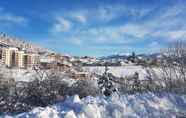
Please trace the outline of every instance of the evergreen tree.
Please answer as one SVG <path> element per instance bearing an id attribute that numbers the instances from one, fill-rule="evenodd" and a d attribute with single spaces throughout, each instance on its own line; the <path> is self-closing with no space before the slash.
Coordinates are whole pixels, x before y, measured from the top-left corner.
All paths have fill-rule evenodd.
<path id="1" fill-rule="evenodd" d="M 98 85 L 101 92 L 103 94 L 106 96 L 110 96 L 111 95 L 114 90 L 115 92 L 115 89 L 112 82 L 112 79 L 115 79 L 113 78 L 114 76 L 110 73 L 108 73 L 108 69 L 109 70 L 107 66 L 105 66 L 105 71 L 101 77 L 100 75 L 100 78 L 98 80 Z"/>
<path id="2" fill-rule="evenodd" d="M 136 57 L 136 56 L 135 52 L 132 52 L 132 58 L 135 59 Z"/>

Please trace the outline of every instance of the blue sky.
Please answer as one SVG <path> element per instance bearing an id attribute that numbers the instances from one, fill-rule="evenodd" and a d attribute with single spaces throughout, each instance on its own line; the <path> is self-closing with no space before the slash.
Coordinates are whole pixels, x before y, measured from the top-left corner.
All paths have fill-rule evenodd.
<path id="1" fill-rule="evenodd" d="M 100 56 L 121 53 L 130 53 L 134 51 L 138 53 L 146 53 L 157 52 L 168 44 L 178 40 L 186 40 L 186 0 L 0 0 L 0 32 L 4 32 L 12 36 L 18 37 L 42 46 L 57 52 L 70 54 L 71 55 L 79 55 Z"/>

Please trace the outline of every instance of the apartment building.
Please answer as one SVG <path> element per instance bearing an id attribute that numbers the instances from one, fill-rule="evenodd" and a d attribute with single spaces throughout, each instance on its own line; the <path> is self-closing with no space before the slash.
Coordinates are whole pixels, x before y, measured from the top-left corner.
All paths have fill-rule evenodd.
<path id="1" fill-rule="evenodd" d="M 15 58 L 15 62 L 16 62 L 15 66 L 19 68 L 25 68 L 24 61 L 24 51 L 17 51 L 15 55 L 16 55 Z"/>
<path id="2" fill-rule="evenodd" d="M 24 63 L 24 68 L 32 68 L 33 66 L 38 64 L 39 62 L 39 55 L 35 54 L 27 53 L 29 54 L 24 54 L 23 59 L 24 57 L 23 65 Z"/>
<path id="3" fill-rule="evenodd" d="M 7 47 L 9 48 L 1 48 L 0 54 L 1 56 L 2 63 L 6 65 L 8 67 L 15 67 L 22 68 L 26 69 L 31 68 L 36 64 L 38 64 L 38 61 L 39 59 L 37 54 L 27 53 L 24 52 L 26 51 L 22 51 L 17 48 L 11 47 Z"/>
<path id="4" fill-rule="evenodd" d="M 8 47 L 10 48 L 3 48 L 2 51 L 2 63 L 3 63 L 7 66 L 9 67 L 16 66 L 16 54 L 18 51 L 18 49 L 13 47 Z"/>

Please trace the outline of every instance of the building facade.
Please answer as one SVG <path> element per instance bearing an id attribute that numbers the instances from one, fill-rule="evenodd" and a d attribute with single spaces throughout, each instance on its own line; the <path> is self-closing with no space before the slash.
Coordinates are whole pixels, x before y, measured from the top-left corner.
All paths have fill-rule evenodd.
<path id="1" fill-rule="evenodd" d="M 8 67 L 16 67 L 26 69 L 31 68 L 35 65 L 38 64 L 39 60 L 38 56 L 39 57 L 37 54 L 27 53 L 23 52 L 25 51 L 21 51 L 17 48 L 9 47 L 7 48 L 1 48 L 0 54 L 2 63 L 6 65 Z"/>
<path id="2" fill-rule="evenodd" d="M 13 47 L 9 48 L 3 48 L 2 51 L 2 64 L 3 62 L 6 66 L 11 67 L 16 65 L 16 54 L 18 51 L 18 49 L 16 48 L 11 48 Z"/>

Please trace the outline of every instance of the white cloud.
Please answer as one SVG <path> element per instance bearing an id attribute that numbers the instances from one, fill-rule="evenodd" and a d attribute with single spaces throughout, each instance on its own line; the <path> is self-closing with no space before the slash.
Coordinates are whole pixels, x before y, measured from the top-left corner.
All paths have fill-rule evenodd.
<path id="1" fill-rule="evenodd" d="M 92 11 L 92 12 L 96 15 L 92 16 L 99 20 L 102 20 L 104 22 L 110 21 L 121 17 L 123 16 L 127 16 L 130 20 L 135 20 L 140 18 L 148 14 L 153 8 L 154 7 L 150 8 L 139 8 L 130 6 L 130 7 L 123 4 L 114 4 L 116 5 L 111 5 L 101 6 L 97 8 Z"/>
<path id="2" fill-rule="evenodd" d="M 129 24 L 122 26 L 121 30 L 124 34 L 131 35 L 138 38 L 144 38 L 145 36 L 146 35 L 150 33 L 150 29 L 147 28 L 142 25 L 134 24 Z"/>
<path id="3" fill-rule="evenodd" d="M 13 23 L 20 24 L 24 24 L 28 22 L 28 21 L 25 17 L 16 15 L 12 13 L 8 12 L 5 11 L 4 8 L 0 7 L 0 15 L 1 13 L 0 18 L 0 22 Z"/>
<path id="4" fill-rule="evenodd" d="M 183 4 L 176 4 L 172 6 L 167 8 L 161 16 L 160 18 L 162 19 L 165 18 L 165 19 L 170 18 L 174 18 L 178 15 L 185 12 L 186 8 L 186 6 Z"/>
<path id="5" fill-rule="evenodd" d="M 105 23 L 111 21 L 120 17 L 124 15 L 125 16 L 129 17 L 133 19 L 137 19 L 143 16 L 144 16 L 150 12 L 153 8 L 149 9 L 143 8 L 138 9 L 134 7 L 130 7 L 122 4 L 114 4 L 112 5 L 102 5 L 92 8 L 84 9 L 86 8 L 78 9 L 74 9 L 70 11 L 62 11 L 58 12 L 57 16 L 61 16 L 67 19 L 71 20 L 75 20 L 80 22 L 81 23 L 87 23 L 87 22 L 91 24 L 94 23 Z"/>
<path id="6" fill-rule="evenodd" d="M 104 22 L 109 21 L 115 18 L 120 15 L 120 14 L 115 11 L 114 10 L 113 8 L 106 6 L 108 7 L 101 7 L 95 10 L 96 11 L 91 11 L 96 13 L 93 14 L 95 14 L 94 18 L 98 19 L 96 20 L 106 21 Z"/>
<path id="7" fill-rule="evenodd" d="M 17 23 L 22 23 L 26 22 L 26 19 L 25 18 L 20 16 L 16 16 L 12 14 L 2 14 L 0 17 L 0 21 L 8 22 Z"/>
<path id="8" fill-rule="evenodd" d="M 66 37 L 73 43 L 78 45 L 85 44 L 100 44 L 100 45 L 109 43 L 110 44 L 128 44 L 137 43 L 137 41 L 146 40 L 151 40 L 152 43 L 147 46 L 152 47 L 158 47 L 158 43 L 154 42 L 160 39 L 166 41 L 177 40 L 181 38 L 186 38 L 186 30 L 176 26 L 181 25 L 186 27 L 185 23 L 183 22 L 185 18 L 179 17 L 175 17 L 183 13 L 185 7 L 174 6 L 174 7 L 170 6 L 163 9 L 159 9 L 158 12 L 155 11 L 156 9 L 148 7 L 149 8 L 141 8 L 139 9 L 132 7 L 120 5 L 107 5 L 95 8 L 85 9 L 76 10 L 65 13 L 61 19 L 56 22 L 53 28 L 58 32 L 71 31 L 72 36 Z M 107 25 L 106 22 L 114 20 L 122 20 L 119 18 L 123 16 L 128 18 L 123 24 L 118 25 L 111 24 Z M 137 20 L 139 19 L 146 15 L 147 15 L 147 19 L 145 18 L 139 21 Z M 77 22 L 82 23 L 87 25 L 79 25 Z M 156 13 L 152 15 L 149 14 L 152 11 Z M 148 14 L 150 16 L 148 19 Z M 70 30 L 73 29 L 73 31 Z"/>
<path id="9" fill-rule="evenodd" d="M 101 45 L 110 44 L 114 45 L 127 44 L 136 42 L 138 40 L 135 38 L 131 38 L 127 36 L 132 33 L 130 32 L 124 32 L 122 28 L 123 27 L 117 26 L 106 26 L 104 27 L 90 28 L 86 30 L 81 30 L 73 33 L 72 37 L 70 37 L 68 38 L 70 42 L 74 44 L 75 43 L 80 45 L 84 43 L 84 44 L 88 43 L 89 44 L 96 44 Z M 131 34 L 136 36 L 133 37 L 139 37 L 139 33 L 138 35 L 139 31 L 137 34 Z M 141 39 L 141 36 L 140 37 Z M 75 37 L 77 38 L 74 38 Z M 74 40 L 75 39 L 77 40 Z"/>
<path id="10" fill-rule="evenodd" d="M 186 40 L 186 30 L 172 30 L 168 31 L 159 31 L 152 34 L 152 36 L 158 37 L 162 37 L 163 38 L 167 41 L 171 41 L 182 40 Z"/>
<path id="11" fill-rule="evenodd" d="M 71 25 L 72 25 L 70 21 L 67 20 L 62 17 L 57 17 L 55 23 L 54 25 L 53 23 L 52 31 L 53 33 L 57 33 L 69 31 L 71 29 Z"/>
<path id="12" fill-rule="evenodd" d="M 158 42 L 154 41 L 150 43 L 148 47 L 153 48 L 159 47 L 160 45 Z"/>
<path id="13" fill-rule="evenodd" d="M 107 43 L 114 42 L 112 43 L 122 42 L 126 42 L 120 39 L 123 37 L 119 29 L 116 28 L 118 27 L 102 27 L 100 28 L 93 28 L 86 31 L 84 31 L 82 35 L 87 35 L 87 38 L 90 37 L 89 39 L 93 42 L 98 43 Z"/>
<path id="14" fill-rule="evenodd" d="M 172 39 L 177 39 L 186 38 L 186 30 L 180 30 L 176 31 L 172 31 L 168 32 L 169 37 Z"/>
<path id="15" fill-rule="evenodd" d="M 68 40 L 73 44 L 78 46 L 82 45 L 83 42 L 81 42 L 83 41 L 78 38 L 73 37 Z"/>
<path id="16" fill-rule="evenodd" d="M 71 11 L 65 12 L 67 11 L 59 12 L 54 16 L 57 17 L 57 23 L 56 20 L 52 27 L 52 32 L 64 32 L 68 31 L 73 28 L 74 30 L 82 29 L 86 29 L 86 26 L 92 26 L 102 24 L 104 24 L 108 22 L 118 18 L 124 15 L 131 17 L 135 17 L 135 19 L 142 16 L 146 15 L 151 9 L 142 8 L 141 10 L 134 8 L 129 7 L 124 5 L 117 4 L 113 5 L 108 5 L 100 6 L 92 8 L 86 9 L 80 9 L 76 10 L 74 9 Z M 116 36 L 121 35 L 118 33 L 114 33 L 107 31 L 106 32 L 106 28 L 102 27 L 104 28 L 96 28 L 98 31 L 96 32 L 100 32 L 100 29 L 104 29 L 103 34 L 105 36 L 101 36 L 101 33 L 99 33 L 99 37 L 95 40 L 105 41 L 103 40 L 110 40 L 110 38 L 112 38 L 116 39 Z M 136 35 L 136 37 L 140 37 L 140 38 L 145 35 L 145 31 L 143 32 L 138 33 L 137 31 L 133 32 L 133 31 L 128 31 L 128 33 L 130 32 L 132 36 L 133 35 Z M 78 24 L 78 22 L 83 24 L 87 24 L 85 25 Z M 88 29 L 92 30 L 92 27 L 91 27 L 87 29 L 90 30 Z M 129 26 L 127 27 L 131 27 L 133 26 Z M 63 14 L 61 13 L 66 12 Z M 106 38 L 104 37 L 107 37 L 107 39 Z M 72 25 L 73 23 L 73 27 Z"/>
<path id="17" fill-rule="evenodd" d="M 82 23 L 86 23 L 87 21 L 86 16 L 79 14 L 80 15 L 75 15 L 76 20 Z"/>
<path id="18" fill-rule="evenodd" d="M 150 43 L 147 47 L 148 51 L 147 49 L 147 52 L 155 53 L 153 52 L 161 52 L 159 51 L 163 48 L 162 47 L 158 42 L 154 41 Z"/>
<path id="19" fill-rule="evenodd" d="M 171 41 L 180 40 L 186 39 L 186 31 L 185 16 L 183 15 L 185 10 L 186 10 L 186 7 L 183 5 L 177 4 L 179 5 L 170 6 L 167 8 L 162 10 L 161 8 L 160 11 L 162 12 L 157 12 L 157 14 L 153 16 L 153 18 L 142 21 L 144 22 L 139 23 L 137 22 L 133 24 L 131 23 L 126 24 L 123 28 L 123 31 L 138 38 L 145 38 L 153 40 L 156 39 L 160 39 L 166 41 Z M 163 14 L 161 13 L 164 12 Z M 154 39 L 151 39 L 152 38 Z"/>

